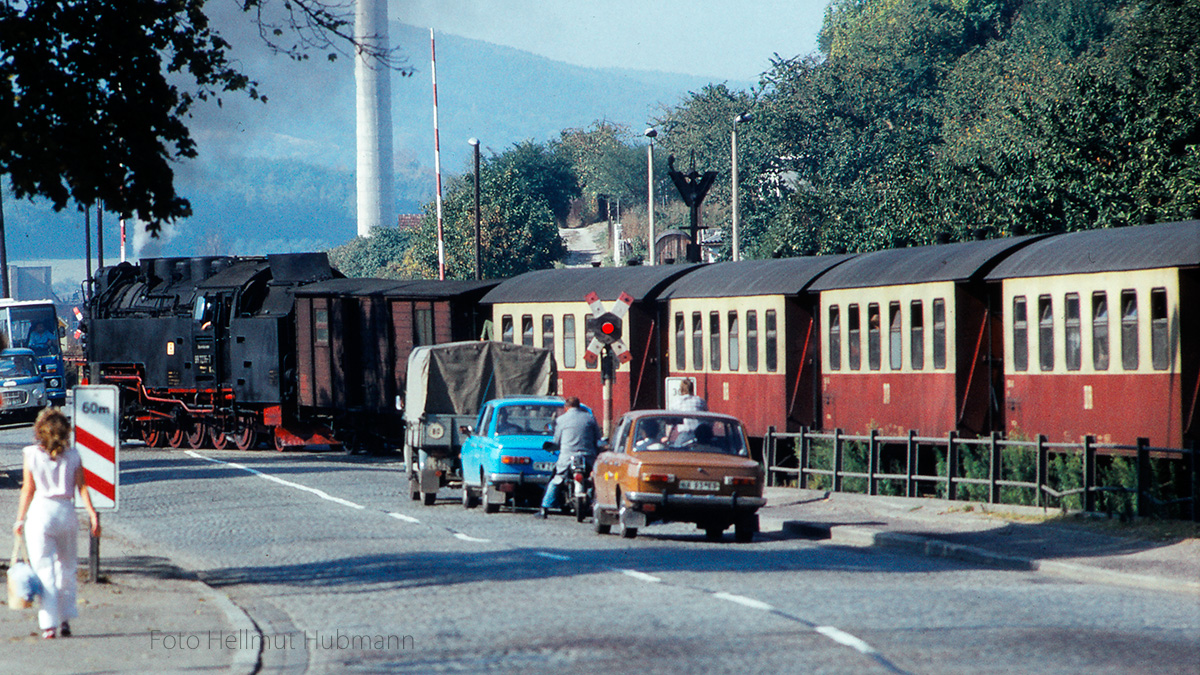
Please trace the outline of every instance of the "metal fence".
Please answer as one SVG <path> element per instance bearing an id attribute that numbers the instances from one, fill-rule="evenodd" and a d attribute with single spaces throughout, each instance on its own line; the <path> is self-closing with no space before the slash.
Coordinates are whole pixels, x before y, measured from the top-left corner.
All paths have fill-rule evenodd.
<path id="1" fill-rule="evenodd" d="M 802 431 L 783 433 L 771 426 L 764 440 L 763 453 L 770 486 L 793 478 L 799 488 L 818 481 L 834 491 L 858 491 L 871 495 L 888 494 L 918 498 L 932 489 L 948 500 L 965 499 L 993 504 L 1020 503 L 1067 509 L 1068 499 L 1078 494 L 1077 507 L 1086 512 L 1114 511 L 1114 501 L 1104 495 L 1129 495 L 1129 515 L 1183 518 L 1200 522 L 1200 465 L 1195 448 L 1153 448 L 1147 439 L 1138 439 L 1137 445 L 1099 444 L 1090 436 L 1080 443 L 1049 443 L 1043 435 L 1032 441 L 1005 440 L 997 433 L 985 438 L 960 438 L 953 432 L 944 437 L 922 437 L 912 430 L 905 436 L 882 436 L 876 430 L 867 435 L 848 435 L 839 430 L 828 432 Z M 1111 467 L 1113 457 L 1122 457 L 1128 476 L 1113 476 L 1121 470 L 1098 471 L 1104 457 Z M 1166 479 L 1156 479 L 1156 473 L 1167 473 Z"/>

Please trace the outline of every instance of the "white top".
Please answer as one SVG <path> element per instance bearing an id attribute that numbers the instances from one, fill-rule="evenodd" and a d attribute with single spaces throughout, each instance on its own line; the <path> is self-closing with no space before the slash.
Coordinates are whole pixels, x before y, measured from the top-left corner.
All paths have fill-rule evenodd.
<path id="1" fill-rule="evenodd" d="M 73 500 L 76 489 L 75 480 L 76 473 L 81 466 L 81 458 L 73 444 L 69 444 L 57 460 L 53 460 L 39 445 L 30 445 L 23 448 L 24 466 L 31 472 L 36 488 L 35 497 L 63 500 Z"/>

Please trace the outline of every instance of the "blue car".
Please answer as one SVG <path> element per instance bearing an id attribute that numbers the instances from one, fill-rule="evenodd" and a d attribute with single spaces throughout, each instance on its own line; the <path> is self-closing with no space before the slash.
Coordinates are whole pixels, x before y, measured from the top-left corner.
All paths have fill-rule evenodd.
<path id="1" fill-rule="evenodd" d="M 472 508 L 482 502 L 485 512 L 494 513 L 503 505 L 538 504 L 553 473 L 559 452 L 544 449 L 542 445 L 553 438 L 555 420 L 563 410 L 563 399 L 559 397 L 512 397 L 491 400 L 485 404 L 462 447 L 463 507 Z"/>

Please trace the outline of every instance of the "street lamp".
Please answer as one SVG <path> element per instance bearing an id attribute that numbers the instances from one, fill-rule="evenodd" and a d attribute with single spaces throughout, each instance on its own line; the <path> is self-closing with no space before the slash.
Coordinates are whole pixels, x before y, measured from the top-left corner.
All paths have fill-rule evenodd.
<path id="1" fill-rule="evenodd" d="M 736 261 L 740 259 L 739 224 L 739 189 L 737 147 L 737 132 L 738 124 L 748 122 L 753 119 L 752 113 L 747 112 L 736 116 L 733 120 L 731 139 L 732 207 L 732 260 Z"/>
<path id="2" fill-rule="evenodd" d="M 481 221 L 480 198 L 480 141 L 472 136 L 467 142 L 473 147 L 474 163 L 474 194 L 475 220 L 474 243 L 475 265 L 474 269 L 476 281 L 481 280 Z"/>
<path id="3" fill-rule="evenodd" d="M 654 141 L 658 132 L 654 127 L 645 129 L 644 136 L 649 139 L 648 152 L 648 243 L 649 252 L 648 264 L 652 266 L 656 263 L 656 256 L 654 214 Z"/>

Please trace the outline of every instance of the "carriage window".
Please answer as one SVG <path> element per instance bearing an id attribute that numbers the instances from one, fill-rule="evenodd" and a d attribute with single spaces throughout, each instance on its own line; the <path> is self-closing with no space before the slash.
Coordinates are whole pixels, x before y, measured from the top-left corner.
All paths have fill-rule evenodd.
<path id="1" fill-rule="evenodd" d="M 1013 358 L 1014 370 L 1022 372 L 1028 370 L 1028 332 L 1027 305 L 1025 296 L 1015 296 L 1013 300 Z"/>
<path id="2" fill-rule="evenodd" d="M 889 305 L 889 362 L 891 369 L 897 370 L 902 368 L 902 323 L 901 306 L 899 302 L 891 302 Z"/>
<path id="3" fill-rule="evenodd" d="M 501 321 L 501 338 L 503 342 L 512 343 L 514 342 L 514 327 L 512 315 L 503 315 Z"/>
<path id="4" fill-rule="evenodd" d="M 526 346 L 534 346 L 534 326 L 533 317 L 530 315 L 522 315 L 522 344 Z"/>
<path id="5" fill-rule="evenodd" d="M 1151 345 L 1152 367 L 1156 370 L 1167 370 L 1169 366 L 1169 329 L 1167 296 L 1165 288 L 1153 288 L 1151 292 Z"/>
<path id="6" fill-rule="evenodd" d="M 588 314 L 585 318 L 584 339 L 587 343 L 585 347 L 585 351 L 595 330 L 595 318 L 592 314 Z M 598 367 L 599 363 L 599 359 L 588 359 L 587 354 L 584 354 L 585 367 L 591 369 Z"/>
<path id="7" fill-rule="evenodd" d="M 435 343 L 434 332 L 433 310 L 430 308 L 416 308 L 414 311 L 414 346 L 418 346 L 431 345 Z"/>
<path id="8" fill-rule="evenodd" d="M 922 370 L 924 366 L 924 351 L 923 328 L 924 321 L 923 312 L 923 303 L 919 299 L 911 302 L 910 311 L 910 339 L 911 367 L 916 370 Z"/>
<path id="9" fill-rule="evenodd" d="M 838 305 L 831 305 L 829 308 L 828 328 L 829 340 L 829 364 L 831 370 L 840 370 L 841 366 L 841 338 L 840 313 Z"/>
<path id="10" fill-rule="evenodd" d="M 850 370 L 859 370 L 861 366 L 861 354 L 860 319 L 859 306 L 855 304 L 848 305 L 848 324 L 847 328 L 848 352 L 848 366 Z"/>
<path id="11" fill-rule="evenodd" d="M 1138 343 L 1138 315 L 1136 290 L 1128 289 L 1121 292 L 1121 333 L 1122 365 L 1124 370 L 1136 370 L 1139 364 Z"/>
<path id="12" fill-rule="evenodd" d="M 574 368 L 576 365 L 576 354 L 575 315 L 568 314 L 563 316 L 563 365 L 567 368 Z"/>
<path id="13" fill-rule="evenodd" d="M 776 310 L 768 310 L 765 315 L 765 346 L 766 368 L 767 372 L 776 372 L 778 365 L 778 345 L 776 315 Z"/>
<path id="14" fill-rule="evenodd" d="M 1105 292 L 1094 292 L 1092 298 L 1092 334 L 1093 366 L 1095 370 L 1102 371 L 1107 370 L 1109 366 L 1109 330 L 1107 300 Z"/>
<path id="15" fill-rule="evenodd" d="M 720 323 L 720 313 L 715 311 L 710 313 L 709 328 L 710 365 L 711 371 L 719 371 L 721 368 L 721 346 Z"/>
<path id="16" fill-rule="evenodd" d="M 1082 344 L 1080 306 L 1080 301 L 1078 293 L 1070 293 L 1065 296 L 1065 357 L 1067 370 L 1072 371 L 1080 370 L 1082 357 Z"/>
<path id="17" fill-rule="evenodd" d="M 686 329 L 684 315 L 681 311 L 675 314 L 675 364 L 676 370 L 682 370 L 686 369 Z"/>
<path id="18" fill-rule="evenodd" d="M 933 339 L 933 368 L 938 369 L 946 369 L 946 354 L 947 344 L 945 299 L 934 299 L 932 307 L 933 313 L 932 335 Z"/>
<path id="19" fill-rule="evenodd" d="M 740 355 L 739 334 L 738 315 L 736 311 L 730 311 L 727 318 L 728 324 L 727 334 L 728 344 L 728 367 L 730 371 L 738 371 L 740 364 Z"/>
<path id="20" fill-rule="evenodd" d="M 554 350 L 554 316 L 547 314 L 542 316 L 542 348 L 549 350 Z"/>
<path id="21" fill-rule="evenodd" d="M 754 372 L 758 371 L 758 339 L 757 316 L 756 310 L 747 310 L 747 325 L 746 329 L 747 339 L 747 367 L 749 371 Z"/>
<path id="22" fill-rule="evenodd" d="M 693 368 L 698 371 L 703 370 L 704 364 L 703 351 L 703 327 L 702 314 L 699 312 L 692 312 L 692 330 Z"/>
<path id="23" fill-rule="evenodd" d="M 871 370 L 879 370 L 881 366 L 881 325 L 880 308 L 878 303 L 870 303 L 868 307 L 868 365 Z"/>
<path id="24" fill-rule="evenodd" d="M 317 346 L 329 346 L 329 330 L 328 309 L 324 307 L 314 307 L 314 339 Z M 324 302 L 323 300 L 318 302 Z"/>
<path id="25" fill-rule="evenodd" d="M 1053 305 L 1051 295 L 1042 295 L 1038 297 L 1039 333 L 1039 362 L 1041 371 L 1049 371 L 1054 369 L 1054 330 Z"/>

